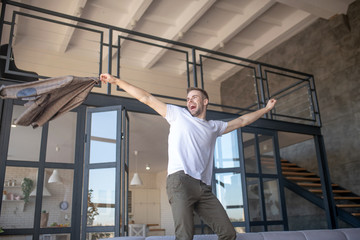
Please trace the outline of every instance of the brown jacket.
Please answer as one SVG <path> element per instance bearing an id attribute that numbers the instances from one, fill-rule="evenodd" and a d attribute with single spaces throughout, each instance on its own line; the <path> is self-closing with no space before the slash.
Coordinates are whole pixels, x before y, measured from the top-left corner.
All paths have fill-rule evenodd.
<path id="1" fill-rule="evenodd" d="M 28 108 L 15 120 L 15 124 L 25 126 L 31 125 L 35 128 L 44 124 L 48 121 L 60 116 L 83 103 L 95 84 L 99 83 L 99 78 L 90 77 L 61 76 L 63 77 L 56 77 L 29 83 L 16 84 L 7 86 L 0 86 L 0 94 L 1 98 L 20 99 L 28 101 L 25 105 Z"/>

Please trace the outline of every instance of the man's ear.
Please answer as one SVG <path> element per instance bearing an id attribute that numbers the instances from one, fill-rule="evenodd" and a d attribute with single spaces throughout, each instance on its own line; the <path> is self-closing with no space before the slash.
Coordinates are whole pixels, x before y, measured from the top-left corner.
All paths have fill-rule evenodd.
<path id="1" fill-rule="evenodd" d="M 204 104 L 206 107 L 209 103 L 209 101 L 206 97 L 204 100 Z"/>

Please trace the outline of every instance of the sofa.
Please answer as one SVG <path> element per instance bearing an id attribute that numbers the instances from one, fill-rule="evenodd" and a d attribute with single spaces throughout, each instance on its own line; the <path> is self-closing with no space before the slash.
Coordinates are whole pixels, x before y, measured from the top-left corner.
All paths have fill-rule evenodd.
<path id="1" fill-rule="evenodd" d="M 360 228 L 347 228 L 345 229 L 340 229 L 328 230 L 330 229 L 322 230 L 313 230 L 291 231 L 262 232 L 256 233 L 248 233 L 238 234 L 236 240 L 360 240 Z M 129 237 L 123 237 L 107 238 L 113 240 L 175 240 L 175 236 L 152 236 L 146 237 L 134 236 Z M 193 239 L 196 240 L 216 240 L 218 239 L 216 235 L 195 235 Z"/>

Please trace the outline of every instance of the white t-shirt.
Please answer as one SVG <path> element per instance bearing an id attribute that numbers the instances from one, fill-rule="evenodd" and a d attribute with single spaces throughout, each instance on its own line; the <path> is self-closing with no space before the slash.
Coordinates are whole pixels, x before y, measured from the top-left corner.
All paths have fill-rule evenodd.
<path id="1" fill-rule="evenodd" d="M 222 135 L 227 126 L 227 122 L 221 121 L 216 121 L 212 120 L 208 121 L 192 116 L 187 109 L 168 104 L 165 120 L 166 119 L 170 125 L 170 130 L 168 138 L 168 175 L 181 170 L 182 170 L 187 174 L 194 178 L 203 181 L 206 185 L 211 185 L 211 179 L 212 175 L 214 150 L 217 137 Z"/>

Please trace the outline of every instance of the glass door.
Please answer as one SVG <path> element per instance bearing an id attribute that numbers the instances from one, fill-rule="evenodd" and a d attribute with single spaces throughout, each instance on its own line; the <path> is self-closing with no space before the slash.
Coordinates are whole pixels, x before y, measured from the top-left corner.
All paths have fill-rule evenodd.
<path id="1" fill-rule="evenodd" d="M 126 235 L 127 231 L 128 213 L 127 209 L 128 189 L 128 117 L 125 109 L 121 106 L 113 106 L 115 107 L 96 108 L 88 109 L 87 116 L 84 180 L 84 186 L 82 216 L 82 239 L 90 240 L 104 238 Z"/>
<path id="2" fill-rule="evenodd" d="M 251 232 L 270 231 L 280 231 L 288 229 L 283 187 L 280 176 L 281 174 L 281 166 L 279 154 L 279 150 L 277 136 L 276 132 L 268 131 L 262 129 L 244 128 L 241 133 L 243 158 L 245 169 L 248 220 Z"/>
<path id="3" fill-rule="evenodd" d="M 214 183 L 213 188 L 217 196 L 227 213 L 236 231 L 240 233 L 245 232 L 252 232 L 282 230 L 288 230 L 283 187 L 280 179 L 281 169 L 277 136 L 276 132 L 256 128 L 245 127 L 226 134 L 217 139 L 214 156 Z"/>
<path id="4" fill-rule="evenodd" d="M 217 139 L 214 155 L 214 184 L 213 188 L 215 191 L 218 198 L 222 204 L 237 232 L 240 233 L 245 232 L 245 218 L 243 190 L 243 179 L 244 173 L 243 165 L 240 160 L 240 153 L 238 131 L 236 130 L 222 136 Z"/>

